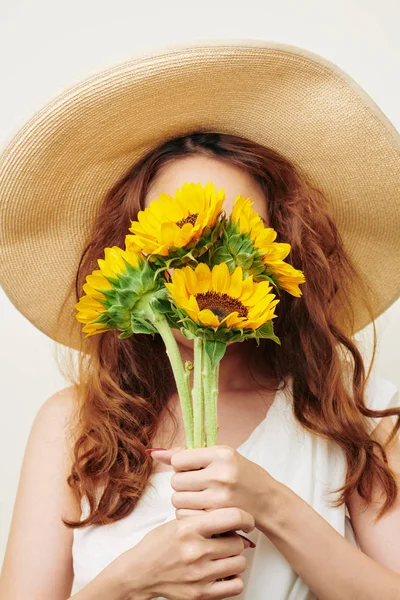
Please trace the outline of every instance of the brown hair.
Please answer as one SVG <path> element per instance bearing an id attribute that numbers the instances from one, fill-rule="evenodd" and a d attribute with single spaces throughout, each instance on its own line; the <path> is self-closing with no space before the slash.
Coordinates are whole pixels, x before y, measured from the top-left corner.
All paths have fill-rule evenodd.
<path id="1" fill-rule="evenodd" d="M 80 262 L 75 283 L 76 299 L 83 295 L 82 286 L 87 275 L 98 267 L 96 259 L 104 257 L 104 248 L 116 245 L 122 247 L 131 222 L 144 207 L 144 200 L 150 185 L 162 168 L 172 161 L 188 155 L 203 155 L 227 162 L 247 171 L 261 187 L 266 197 L 269 223 L 278 233 L 277 241 L 289 242 L 292 250 L 286 260 L 306 276 L 301 298 L 283 292 L 280 298 L 278 318 L 274 322 L 275 332 L 282 342 L 281 346 L 263 338 L 258 348 L 252 339 L 244 343 L 249 345 L 247 368 L 284 382 L 286 375 L 293 375 L 293 411 L 298 422 L 309 431 L 333 440 L 343 449 L 347 460 L 347 476 L 339 498 L 332 505 L 341 506 L 355 489 L 365 501 L 372 502 L 373 481 L 381 481 L 386 500 L 379 517 L 392 507 L 397 495 L 396 478 L 388 465 L 385 448 L 370 436 L 367 417 L 399 416 L 389 442 L 400 428 L 400 408 L 374 411 L 367 408 L 364 401 L 365 386 L 375 357 L 376 333 L 370 302 L 372 292 L 361 278 L 346 252 L 323 194 L 310 185 L 299 167 L 274 150 L 237 136 L 218 133 L 195 132 L 167 141 L 144 156 L 109 190 L 102 203 Z M 71 377 L 79 399 L 78 417 L 75 427 L 72 471 L 67 481 L 80 500 L 85 494 L 91 507 L 88 517 L 81 521 L 62 520 L 69 528 L 111 523 L 131 513 L 148 483 L 153 461 L 143 452 L 151 443 L 163 412 L 172 393 L 177 391 L 161 337 L 139 334 L 120 341 L 116 329 L 82 340 L 77 378 Z M 354 318 L 349 292 L 355 284 L 364 290 L 364 299 L 374 327 L 373 357 L 367 377 L 361 354 L 351 337 Z M 344 376 L 351 370 L 352 392 L 345 386 Z M 97 507 L 96 488 L 104 481 L 104 488 Z"/>

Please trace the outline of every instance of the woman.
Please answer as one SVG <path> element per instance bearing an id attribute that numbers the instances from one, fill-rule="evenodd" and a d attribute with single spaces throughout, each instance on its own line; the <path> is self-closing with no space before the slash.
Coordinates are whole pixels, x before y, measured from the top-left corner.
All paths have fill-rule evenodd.
<path id="1" fill-rule="evenodd" d="M 281 346 L 262 340 L 258 348 L 253 340 L 230 345 L 221 363 L 219 394 L 219 446 L 186 450 L 177 394 L 161 337 L 137 334 L 122 341 L 114 330 L 80 340 L 79 375 L 74 385 L 50 398 L 39 411 L 29 439 L 0 587 L 7 598 L 67 598 L 75 575 L 79 599 L 202 598 L 290 599 L 378 597 L 395 598 L 400 588 L 400 549 L 395 532 L 400 516 L 396 477 L 399 472 L 399 444 L 391 416 L 400 416 L 396 386 L 377 376 L 368 381 L 362 357 L 351 335 L 359 324 L 359 306 L 354 307 L 354 289 L 360 305 L 364 299 L 372 322 L 377 311 L 369 305 L 369 290 L 349 256 L 322 193 L 312 186 L 298 166 L 278 151 L 244 137 L 221 133 L 194 131 L 159 142 L 128 167 L 108 191 L 92 221 L 76 273 L 75 302 L 82 293 L 82 285 L 106 246 L 122 246 L 129 221 L 162 192 L 172 194 L 184 181 L 213 182 L 226 190 L 228 214 L 238 193 L 252 198 L 256 212 L 291 245 L 290 262 L 307 277 L 300 297 L 282 294 L 274 330 L 282 342 Z M 193 357 L 192 343 L 174 330 L 183 360 Z M 145 452 L 152 446 L 171 449 L 153 454 L 156 462 Z M 254 544 L 251 548 L 236 531 L 243 531 Z M 341 492 L 335 503 L 329 492 Z M 55 436 L 46 443 L 48 429 Z M 67 333 L 60 327 L 57 340 Z M 44 545 L 35 547 L 39 534 Z M 30 484 L 35 476 L 38 492 Z M 231 533 L 212 539 L 214 533 Z M 60 311 L 58 323 L 66 316 Z"/>

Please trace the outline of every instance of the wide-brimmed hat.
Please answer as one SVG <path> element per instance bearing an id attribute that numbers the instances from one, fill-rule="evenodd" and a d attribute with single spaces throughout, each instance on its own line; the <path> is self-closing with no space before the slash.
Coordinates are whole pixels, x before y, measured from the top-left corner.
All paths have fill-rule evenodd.
<path id="1" fill-rule="evenodd" d="M 343 70 L 328 60 L 306 49 L 269 41 L 248 39 L 230 40 L 201 40 L 160 48 L 90 77 L 57 97 L 31 118 L 4 150 L 0 158 L 0 282 L 11 302 L 39 329 L 58 342 L 77 348 L 82 327 L 76 320 L 74 281 L 88 232 L 106 193 L 137 159 L 167 139 L 197 130 L 235 134 L 276 150 L 300 166 L 311 184 L 320 190 L 328 201 L 348 254 L 375 292 L 377 299 L 373 307 L 375 318 L 385 311 L 400 295 L 400 136 L 394 126 L 367 93 Z M 353 297 L 356 325 L 354 333 L 370 323 L 370 317 L 358 301 L 360 292 L 355 288 Z"/>

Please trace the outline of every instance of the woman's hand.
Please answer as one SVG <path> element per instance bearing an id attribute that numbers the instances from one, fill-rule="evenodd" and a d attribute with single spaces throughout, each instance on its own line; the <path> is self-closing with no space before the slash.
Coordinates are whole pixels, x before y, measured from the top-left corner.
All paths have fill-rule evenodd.
<path id="1" fill-rule="evenodd" d="M 149 600 L 160 596 L 176 600 L 191 600 L 202 599 L 217 600 L 239 595 L 245 588 L 240 574 L 246 570 L 246 557 L 241 553 L 250 545 L 234 530 L 238 529 L 250 533 L 255 525 L 253 517 L 244 511 L 236 508 L 218 509 L 212 513 L 203 512 L 191 518 L 175 519 L 158 526 L 146 534 L 140 542 L 117 558 L 113 567 L 112 580 L 118 579 L 126 592 L 125 597 L 139 600 Z"/>
<path id="2" fill-rule="evenodd" d="M 244 457 L 232 447 L 225 445 L 218 445 L 205 448 L 184 449 L 180 447 L 164 450 L 151 451 L 151 456 L 156 460 L 172 466 L 175 471 L 171 478 L 171 485 L 175 492 L 172 496 L 172 504 L 176 509 L 177 518 L 193 515 L 202 510 L 212 510 L 220 508 L 237 507 L 249 513 L 254 517 L 256 526 L 261 518 L 266 496 L 274 491 L 279 484 L 271 475 L 260 466 Z"/>

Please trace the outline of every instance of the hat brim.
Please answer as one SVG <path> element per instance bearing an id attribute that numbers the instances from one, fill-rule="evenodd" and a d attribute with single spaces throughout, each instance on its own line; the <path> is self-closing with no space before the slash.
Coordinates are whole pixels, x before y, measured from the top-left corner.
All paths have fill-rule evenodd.
<path id="1" fill-rule="evenodd" d="M 375 318 L 384 312 L 400 295 L 399 191 L 400 187 L 400 136 L 392 124 L 371 98 L 348 74 L 326 59 L 305 49 L 269 41 L 243 40 L 208 40 L 163 48 L 93 76 L 68 90 L 37 113 L 13 139 L 0 157 L 0 282 L 11 302 L 39 329 L 58 342 L 77 349 L 82 332 L 76 316 L 73 282 L 90 227 L 105 194 L 133 163 L 149 150 L 168 138 L 197 130 L 235 134 L 275 149 L 299 165 L 313 186 L 321 190 L 329 204 L 347 251 L 361 273 L 376 291 Z M 371 322 L 354 290 L 355 333 Z M 57 316 L 63 302 L 64 306 L 60 321 Z"/>

